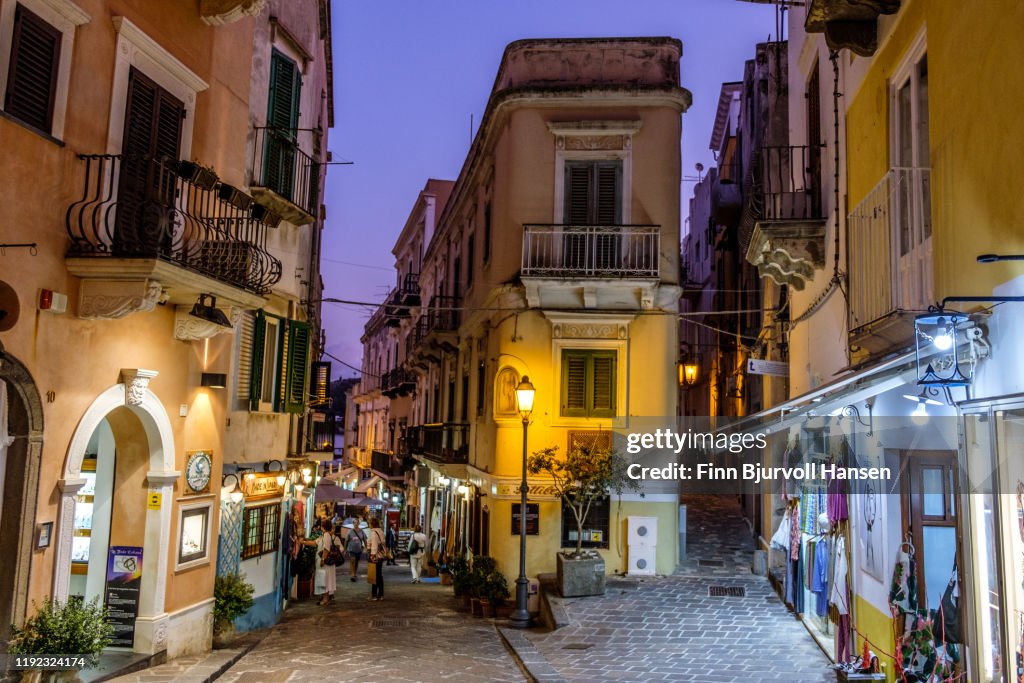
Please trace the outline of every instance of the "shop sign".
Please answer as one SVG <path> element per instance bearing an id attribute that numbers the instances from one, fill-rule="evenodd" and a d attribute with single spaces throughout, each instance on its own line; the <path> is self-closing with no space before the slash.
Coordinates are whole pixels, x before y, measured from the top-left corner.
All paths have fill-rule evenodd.
<path id="1" fill-rule="evenodd" d="M 747 360 L 747 370 L 748 374 L 779 376 L 787 377 L 789 374 L 789 367 L 787 362 L 754 359 L 752 358 Z"/>
<path id="2" fill-rule="evenodd" d="M 278 472 L 273 472 L 269 473 L 256 473 L 248 474 L 242 477 L 241 489 L 244 495 L 245 501 L 253 501 L 271 498 L 280 497 L 283 495 L 283 488 L 277 482 L 277 478 L 282 473 Z"/>
<path id="3" fill-rule="evenodd" d="M 133 648 L 135 625 L 138 610 L 141 581 L 143 547 L 112 546 L 109 550 L 104 603 L 108 611 L 108 619 L 113 628 L 113 634 L 110 646 Z"/>
<path id="4" fill-rule="evenodd" d="M 528 497 L 543 500 L 556 500 L 560 499 L 560 495 L 556 487 L 551 484 L 528 484 Z M 520 499 L 520 486 L 521 482 L 517 481 L 515 483 L 507 482 L 497 483 L 494 488 L 493 496 L 497 498 L 514 499 Z"/>
<path id="5" fill-rule="evenodd" d="M 526 535 L 539 535 L 539 504 L 533 503 L 527 503 L 526 510 Z M 520 535 L 521 503 L 513 503 L 512 508 L 511 535 Z"/>

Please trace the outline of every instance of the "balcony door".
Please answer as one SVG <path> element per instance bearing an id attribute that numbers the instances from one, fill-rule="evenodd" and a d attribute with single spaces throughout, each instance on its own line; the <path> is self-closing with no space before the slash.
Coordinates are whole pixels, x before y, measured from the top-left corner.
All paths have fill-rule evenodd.
<path id="1" fill-rule="evenodd" d="M 155 257 L 159 254 L 169 254 L 173 242 L 176 165 L 180 147 L 184 104 L 133 67 L 129 76 L 121 161 L 117 193 L 117 210 L 113 243 L 114 254 L 129 257 Z"/>
<path id="2" fill-rule="evenodd" d="M 622 224 L 622 162 L 618 160 L 597 161 L 566 161 L 565 166 L 565 203 L 563 215 L 566 227 L 563 243 L 563 257 L 562 268 L 583 275 L 599 271 L 621 268 L 622 255 L 621 231 L 615 227 Z"/>
<path id="3" fill-rule="evenodd" d="M 922 44 L 898 73 L 893 85 L 893 171 L 891 192 L 893 196 L 895 255 L 899 284 L 900 307 L 906 309 L 923 309 L 932 301 L 932 253 L 930 199 L 930 175 L 928 89 L 928 72 L 927 55 Z"/>

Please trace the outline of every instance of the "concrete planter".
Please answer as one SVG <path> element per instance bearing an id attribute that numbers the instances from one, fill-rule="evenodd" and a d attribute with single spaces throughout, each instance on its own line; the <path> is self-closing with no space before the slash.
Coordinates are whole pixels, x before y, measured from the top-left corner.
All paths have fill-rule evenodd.
<path id="1" fill-rule="evenodd" d="M 605 561 L 597 552 L 585 552 L 579 557 L 575 557 L 571 554 L 557 553 L 557 583 L 562 597 L 574 597 L 596 595 L 603 595 L 605 591 Z"/>

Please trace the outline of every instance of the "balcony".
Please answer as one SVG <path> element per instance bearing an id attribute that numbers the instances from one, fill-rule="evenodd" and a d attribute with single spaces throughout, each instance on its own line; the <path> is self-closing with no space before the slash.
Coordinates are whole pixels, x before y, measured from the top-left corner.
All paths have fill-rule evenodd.
<path id="1" fill-rule="evenodd" d="M 331 412 L 319 411 L 311 411 L 309 429 L 307 435 L 307 444 L 306 451 L 310 453 L 329 453 L 332 457 L 335 452 L 335 439 L 336 433 L 334 416 Z"/>
<path id="2" fill-rule="evenodd" d="M 469 425 L 461 423 L 436 423 L 407 428 L 406 443 L 411 454 L 425 457 L 436 462 L 450 464 L 468 464 L 468 447 Z"/>
<path id="3" fill-rule="evenodd" d="M 404 479 L 406 469 L 406 465 L 401 457 L 385 451 L 373 450 L 371 453 L 371 469 L 377 473 L 391 479 Z"/>
<path id="4" fill-rule="evenodd" d="M 420 305 L 420 292 L 418 282 L 418 273 L 408 273 L 403 279 L 401 286 L 391 291 L 385 301 L 384 307 L 387 318 L 386 324 L 391 327 L 399 327 L 402 319 L 408 319 L 411 314 L 410 308 Z"/>
<path id="5" fill-rule="evenodd" d="M 458 348 L 458 330 L 461 318 L 460 313 L 461 300 L 454 296 L 433 296 L 429 305 L 421 314 L 409 336 L 413 340 L 410 348 L 407 337 L 407 357 L 414 364 L 424 368 L 426 363 L 440 361 L 440 352 L 455 352 Z"/>
<path id="6" fill-rule="evenodd" d="M 295 225 L 303 225 L 313 222 L 317 214 L 320 164 L 300 148 L 299 139 L 300 135 L 318 135 L 320 131 L 286 129 L 270 127 L 254 127 L 254 151 L 251 190 L 255 199 Z"/>
<path id="7" fill-rule="evenodd" d="M 209 293 L 234 306 L 254 308 L 264 305 L 263 297 L 281 277 L 281 262 L 267 250 L 268 231 L 279 219 L 263 207 L 253 205 L 252 198 L 233 187 L 220 182 L 211 170 L 175 160 L 115 155 L 79 155 L 85 167 L 82 196 L 66 210 L 65 223 L 70 242 L 66 261 L 70 273 L 83 278 L 79 314 L 83 317 L 121 317 L 136 310 L 151 310 L 157 299 L 180 304 L 194 303 L 199 293 Z"/>
<path id="8" fill-rule="evenodd" d="M 825 251 L 825 217 L 821 199 L 821 146 L 765 146 L 755 155 L 751 189 L 745 211 L 746 219 L 754 222 L 746 254 L 747 261 L 757 267 L 761 276 L 770 278 L 779 284 L 802 290 L 814 276 L 814 270 L 824 267 Z"/>
<path id="9" fill-rule="evenodd" d="M 877 19 L 880 14 L 895 14 L 899 9 L 901 0 L 809 0 L 805 21 L 805 32 L 810 33 L 823 33 L 829 48 L 836 51 L 847 48 L 861 57 L 871 57 L 877 48 Z"/>
<path id="10" fill-rule="evenodd" d="M 524 225 L 521 276 L 526 292 L 527 301 L 531 307 L 568 308 L 636 309 L 653 307 L 660 276 L 660 225 L 578 225 L 532 224 Z"/>
<path id="11" fill-rule="evenodd" d="M 873 353 L 900 348 L 912 342 L 914 313 L 926 309 L 932 301 L 932 233 L 930 203 L 930 168 L 892 168 L 848 216 L 849 297 L 850 301 L 849 334 L 851 348 Z"/>
<path id="12" fill-rule="evenodd" d="M 397 367 L 384 374 L 381 380 L 381 387 L 383 395 L 390 398 L 394 398 L 407 395 L 416 389 L 416 376 L 414 372 L 403 367 Z"/>

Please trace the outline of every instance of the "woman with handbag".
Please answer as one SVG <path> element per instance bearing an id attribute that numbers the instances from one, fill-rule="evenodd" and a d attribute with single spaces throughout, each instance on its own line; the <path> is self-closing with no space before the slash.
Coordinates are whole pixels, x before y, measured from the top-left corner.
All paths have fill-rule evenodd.
<path id="1" fill-rule="evenodd" d="M 371 584 L 371 595 L 370 600 L 382 601 L 384 592 L 383 565 L 387 557 L 386 539 L 384 531 L 380 527 L 380 520 L 373 517 L 370 521 L 370 531 L 368 538 L 369 566 L 368 571 L 368 580 Z"/>
<path id="2" fill-rule="evenodd" d="M 326 520 L 321 523 L 322 533 L 317 539 L 302 541 L 306 545 L 316 547 L 316 570 L 318 579 L 323 576 L 323 590 L 318 605 L 323 606 L 334 600 L 336 589 L 336 576 L 337 566 L 344 563 L 340 539 L 335 535 L 333 524 Z"/>

